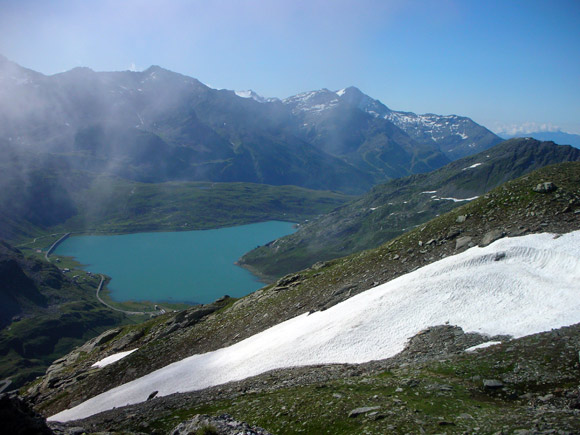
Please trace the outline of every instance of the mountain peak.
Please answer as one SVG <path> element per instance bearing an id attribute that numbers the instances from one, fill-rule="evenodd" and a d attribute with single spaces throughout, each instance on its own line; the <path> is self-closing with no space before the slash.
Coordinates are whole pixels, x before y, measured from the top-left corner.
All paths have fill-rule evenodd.
<path id="1" fill-rule="evenodd" d="M 373 99 L 354 86 L 350 86 L 335 92 L 336 94 L 340 99 L 340 100 L 358 108 L 376 117 L 383 117 L 390 112 L 390 109 L 378 100 Z"/>
<path id="2" fill-rule="evenodd" d="M 235 91 L 234 91 L 237 96 L 243 98 L 248 99 L 252 99 L 258 102 L 262 103 L 267 102 L 272 100 L 273 99 L 263 97 L 263 96 L 250 89 L 251 90 Z"/>
<path id="3" fill-rule="evenodd" d="M 335 92 L 339 97 L 341 97 L 345 95 L 365 95 L 357 87 L 353 86 L 350 86 Z"/>

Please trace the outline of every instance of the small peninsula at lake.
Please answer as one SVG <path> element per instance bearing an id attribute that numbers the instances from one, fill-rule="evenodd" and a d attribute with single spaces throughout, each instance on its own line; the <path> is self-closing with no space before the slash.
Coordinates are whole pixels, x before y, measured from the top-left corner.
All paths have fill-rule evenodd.
<path id="1" fill-rule="evenodd" d="M 242 255 L 252 249 L 295 231 L 294 223 L 274 221 L 210 230 L 179 232 L 161 232 L 106 236 L 71 236 L 56 248 L 54 255 L 75 257 L 89 272 L 106 274 L 112 278 L 108 286 L 113 300 L 120 301 L 162 301 L 200 303 L 209 303 L 226 294 L 235 297 L 241 297 L 263 286 L 256 276 L 234 264 Z"/>

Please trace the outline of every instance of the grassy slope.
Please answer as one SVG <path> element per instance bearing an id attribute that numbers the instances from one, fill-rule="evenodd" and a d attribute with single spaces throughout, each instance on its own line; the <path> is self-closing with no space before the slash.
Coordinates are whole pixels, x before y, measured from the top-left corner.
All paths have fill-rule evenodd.
<path id="1" fill-rule="evenodd" d="M 94 296 L 98 282 L 97 278 L 83 275 L 74 280 L 60 272 L 58 268 L 41 260 L 25 257 L 16 251 L 2 254 L 2 261 L 17 263 L 19 268 L 29 280 L 30 286 L 44 298 L 37 303 L 24 300 L 17 318 L 12 321 L 8 318 L 8 324 L 0 330 L 0 378 L 11 377 L 13 387 L 17 387 L 39 375 L 43 375 L 50 364 L 56 359 L 69 352 L 75 346 L 82 344 L 88 339 L 113 326 L 127 323 L 129 319 L 125 316 L 107 309 L 97 302 Z M 12 275 L 2 277 L 9 280 Z"/>
<path id="2" fill-rule="evenodd" d="M 455 241 L 458 236 L 471 237 L 473 243 L 478 244 L 489 231 L 498 229 L 510 236 L 543 231 L 566 232 L 580 228 L 580 163 L 568 163 L 547 167 L 496 188 L 484 196 L 431 221 L 377 248 L 334 260 L 285 278 L 215 312 L 194 325 L 182 325 L 174 313 L 155 320 L 155 325 L 146 323 L 140 326 L 147 333 L 133 344 L 141 349 L 110 367 L 105 367 L 97 373 L 92 373 L 64 391 L 44 389 L 39 397 L 37 390 L 33 395 L 42 399 L 36 403 L 47 415 L 56 412 L 79 400 L 84 400 L 103 391 L 193 354 L 214 350 L 241 340 L 282 321 L 312 310 L 324 309 L 349 297 L 441 258 L 459 252 L 467 247 L 456 249 Z M 549 194 L 536 193 L 531 189 L 543 181 L 553 181 L 559 189 Z M 175 333 L 163 333 L 164 329 L 177 322 L 181 325 Z M 101 356 L 108 349 L 101 349 L 93 356 L 89 355 L 86 364 Z M 79 365 L 69 369 L 83 373 L 86 368 Z M 457 222 L 458 216 L 466 216 L 465 222 Z M 164 338 L 153 339 L 158 335 Z"/>
<path id="3" fill-rule="evenodd" d="M 56 174 L 38 171 L 39 184 L 46 178 L 57 178 L 60 182 L 54 187 L 46 187 L 45 204 L 39 206 L 33 194 L 21 195 L 22 185 L 4 192 L 2 199 L 7 206 L 4 213 L 0 214 L 1 236 L 20 245 L 37 249 L 38 245 L 29 246 L 32 238 L 46 236 L 52 233 L 77 232 L 109 232 L 170 231 L 207 229 L 272 220 L 298 222 L 326 213 L 354 197 L 335 192 L 311 190 L 293 186 L 272 186 L 248 183 L 173 182 L 153 184 L 133 182 L 121 179 L 78 172 Z M 49 225 L 34 224 L 26 218 L 33 213 L 40 222 L 44 216 L 51 216 L 58 205 L 49 200 L 58 196 L 58 201 L 67 203 L 71 213 L 62 219 L 56 219 Z"/>
<path id="4" fill-rule="evenodd" d="M 448 200 L 433 200 L 432 195 L 439 197 L 469 198 L 480 195 L 502 183 L 549 164 L 580 159 L 580 151 L 567 146 L 557 146 L 553 143 L 522 139 L 512 139 L 482 153 L 453 162 L 442 168 L 427 174 L 420 174 L 392 181 L 375 187 L 369 193 L 302 227 L 295 233 L 253 250 L 242 257 L 240 264 L 261 275 L 272 279 L 309 266 L 318 261 L 325 261 L 377 246 L 423 223 L 462 204 Z M 424 193 L 435 190 L 436 194 Z M 469 168 L 477 163 L 481 165 Z"/>
<path id="5" fill-rule="evenodd" d="M 78 198 L 79 214 L 62 225 L 71 230 L 94 230 L 124 232 L 134 232 L 148 230 L 186 230 L 215 228 L 271 220 L 298 221 L 327 212 L 353 197 L 334 192 L 310 190 L 293 186 L 275 186 L 247 183 L 236 183 L 176 182 L 153 184 L 130 182 L 120 179 L 98 178 Z"/>

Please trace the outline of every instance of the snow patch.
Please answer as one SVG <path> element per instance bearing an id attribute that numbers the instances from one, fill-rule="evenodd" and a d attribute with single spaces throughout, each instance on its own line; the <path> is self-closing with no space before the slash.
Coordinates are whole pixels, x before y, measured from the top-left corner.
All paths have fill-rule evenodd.
<path id="1" fill-rule="evenodd" d="M 336 91 L 337 96 L 341 97 L 345 94 L 346 90 L 346 88 L 344 89 L 342 89 L 338 91 Z"/>
<path id="2" fill-rule="evenodd" d="M 120 352 L 109 356 L 93 364 L 91 367 L 102 368 L 122 359 L 132 353 L 139 349 L 137 348 L 129 351 Z"/>
<path id="3" fill-rule="evenodd" d="M 441 197 L 443 198 L 432 197 L 433 199 L 437 201 L 442 200 L 450 200 L 454 202 L 472 201 L 473 200 L 477 199 L 479 196 L 473 196 L 475 197 L 461 199 L 457 198 L 449 197 Z"/>
<path id="4" fill-rule="evenodd" d="M 145 401 L 153 391 L 158 391 L 158 396 L 197 390 L 256 375 L 272 369 L 317 364 L 342 363 L 358 363 L 391 357 L 404 349 L 408 339 L 423 329 L 448 322 L 462 327 L 464 331 L 492 335 L 505 334 L 520 337 L 580 322 L 580 230 L 556 238 L 548 233 L 501 239 L 485 247 L 474 247 L 456 255 L 445 258 L 353 297 L 326 310 L 302 315 L 286 321 L 226 348 L 189 357 L 99 395 L 73 408 L 51 416 L 50 421 L 67 421 L 86 417 L 112 408 Z M 506 253 L 501 261 L 496 261 L 498 252 Z"/>
<path id="5" fill-rule="evenodd" d="M 472 352 L 476 350 L 485 348 L 500 344 L 502 344 L 502 342 L 500 341 L 487 341 L 489 342 L 482 343 L 478 345 L 473 346 L 466 349 L 465 348 L 465 352 Z"/>
<path id="6" fill-rule="evenodd" d="M 484 163 L 476 163 L 472 165 L 461 170 L 464 171 L 470 169 L 475 168 L 483 164 Z"/>

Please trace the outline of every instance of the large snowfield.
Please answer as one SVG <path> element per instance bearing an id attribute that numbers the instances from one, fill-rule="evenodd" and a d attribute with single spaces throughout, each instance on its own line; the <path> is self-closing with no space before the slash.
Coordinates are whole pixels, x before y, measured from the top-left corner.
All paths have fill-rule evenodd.
<path id="1" fill-rule="evenodd" d="M 580 230 L 558 237 L 548 233 L 501 239 L 484 248 L 474 247 L 462 253 L 446 258 L 360 294 L 325 311 L 302 315 L 282 323 L 231 346 L 216 351 L 189 357 L 99 395 L 75 407 L 52 416 L 48 420 L 65 421 L 83 418 L 111 408 L 145 401 L 154 390 L 161 396 L 200 389 L 256 375 L 272 369 L 323 363 L 358 363 L 390 357 L 403 350 L 408 339 L 427 327 L 447 323 L 460 326 L 467 332 L 477 332 L 491 335 L 508 334 L 518 337 L 580 322 Z"/>

